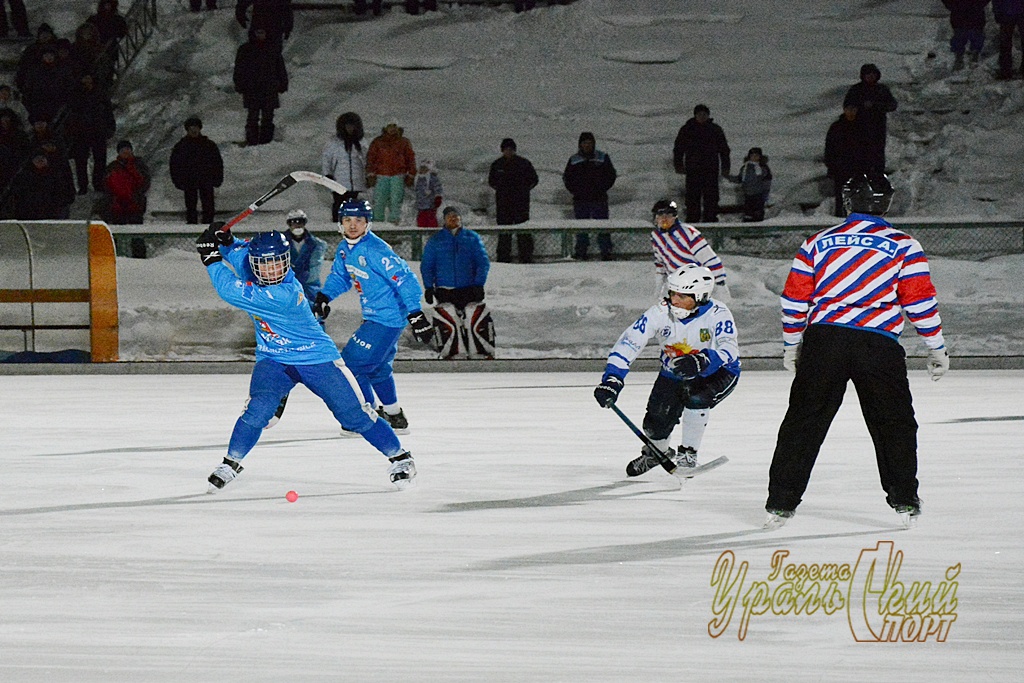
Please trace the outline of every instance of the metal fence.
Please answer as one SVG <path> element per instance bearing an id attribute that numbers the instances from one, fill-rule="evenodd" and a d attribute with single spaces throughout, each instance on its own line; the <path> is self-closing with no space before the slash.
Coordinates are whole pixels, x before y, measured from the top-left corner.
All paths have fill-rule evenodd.
<path id="1" fill-rule="evenodd" d="M 577 232 L 588 232 L 591 241 L 590 258 L 599 258 L 596 242 L 596 233 L 608 233 L 612 236 L 614 257 L 618 260 L 649 260 L 651 256 L 650 234 L 653 227 L 640 221 L 564 220 L 533 221 L 515 226 L 468 226 L 480 234 L 492 260 L 496 259 L 498 236 L 502 233 L 528 233 L 534 238 L 534 261 L 551 262 L 571 259 Z M 918 238 L 928 255 L 971 260 L 981 260 L 1001 255 L 1024 253 L 1024 221 L 949 221 L 892 218 L 892 224 Z M 817 231 L 835 224 L 833 219 L 824 220 L 798 219 L 790 224 L 774 219 L 761 223 L 722 223 L 697 225 L 716 251 L 722 254 L 785 259 L 792 258 L 805 238 Z M 176 223 L 111 226 L 119 256 L 131 256 L 131 239 L 145 239 L 148 253 L 154 254 L 168 248 L 192 249 L 196 233 L 196 227 Z M 406 260 L 419 261 L 424 243 L 436 230 L 375 224 L 373 230 L 391 245 Z M 317 235 L 329 242 L 332 254 L 340 237 L 336 232 L 317 231 Z M 512 239 L 514 261 L 516 257 L 516 240 Z M 240 226 L 235 232 L 247 234 L 247 229 Z"/>

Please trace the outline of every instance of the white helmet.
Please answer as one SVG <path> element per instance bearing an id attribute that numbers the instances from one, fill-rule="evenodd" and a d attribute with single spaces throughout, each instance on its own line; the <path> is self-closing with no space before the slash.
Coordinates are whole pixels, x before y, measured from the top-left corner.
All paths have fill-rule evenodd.
<path id="1" fill-rule="evenodd" d="M 667 293 L 675 292 L 693 297 L 698 306 L 708 303 L 715 285 L 714 276 L 708 268 L 694 264 L 688 264 L 679 268 L 667 277 L 666 285 Z M 686 318 L 693 312 L 669 305 L 674 315 L 678 318 Z"/>
<path id="2" fill-rule="evenodd" d="M 290 222 L 294 220 L 300 220 L 304 222 L 308 222 L 308 217 L 305 211 L 301 209 L 293 209 L 287 214 L 286 218 L 286 222 Z"/>

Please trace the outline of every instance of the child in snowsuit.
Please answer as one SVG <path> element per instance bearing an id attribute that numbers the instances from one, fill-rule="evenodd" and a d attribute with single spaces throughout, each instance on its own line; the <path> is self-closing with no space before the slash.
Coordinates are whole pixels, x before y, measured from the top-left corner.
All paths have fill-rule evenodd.
<path id="1" fill-rule="evenodd" d="M 758 222 L 764 220 L 766 202 L 770 193 L 772 176 L 768 163 L 768 159 L 759 147 L 749 149 L 736 179 L 740 185 L 744 198 L 744 222 Z"/>
<path id="2" fill-rule="evenodd" d="M 427 228 L 435 228 L 439 227 L 437 215 L 437 209 L 443 201 L 443 188 L 437 172 L 435 163 L 431 160 L 424 160 L 420 162 L 414 183 L 415 201 L 417 212 L 416 223 L 418 227 Z"/>

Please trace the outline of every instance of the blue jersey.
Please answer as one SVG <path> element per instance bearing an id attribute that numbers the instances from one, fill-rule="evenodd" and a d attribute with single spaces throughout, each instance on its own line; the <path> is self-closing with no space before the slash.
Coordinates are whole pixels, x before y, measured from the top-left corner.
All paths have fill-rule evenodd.
<path id="1" fill-rule="evenodd" d="M 327 246 L 326 242 L 307 231 L 303 240 L 297 241 L 288 232 L 284 233 L 290 244 L 291 260 L 291 267 L 297 280 L 301 283 L 306 297 L 310 302 L 314 301 L 321 288 L 321 269 Z"/>
<path id="2" fill-rule="evenodd" d="M 207 266 L 207 272 L 216 290 L 224 301 L 248 313 L 253 321 L 256 338 L 256 360 L 270 359 L 285 365 L 310 365 L 335 361 L 341 356 L 334 342 L 317 322 L 303 293 L 303 289 L 290 270 L 280 284 L 268 286 L 257 285 L 248 262 L 248 241 L 236 240 L 231 247 L 220 247 L 220 253 L 234 267 L 234 273 L 223 261 Z"/>
<path id="3" fill-rule="evenodd" d="M 369 230 L 354 246 L 342 239 L 338 246 L 332 268 L 322 287 L 322 293 L 331 300 L 355 287 L 359 295 L 363 319 L 394 328 L 404 328 L 409 314 L 421 310 L 420 301 L 423 291 L 415 275 L 404 260 L 396 254 L 386 242 Z"/>

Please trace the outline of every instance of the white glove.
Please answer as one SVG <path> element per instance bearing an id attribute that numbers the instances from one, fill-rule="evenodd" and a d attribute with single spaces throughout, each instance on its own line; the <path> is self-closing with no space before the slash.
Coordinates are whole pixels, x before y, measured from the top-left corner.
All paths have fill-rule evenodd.
<path id="1" fill-rule="evenodd" d="M 783 365 L 785 370 L 792 372 L 796 371 L 802 344 L 796 344 L 794 345 L 788 345 L 784 346 L 784 350 Z"/>
<path id="2" fill-rule="evenodd" d="M 940 348 L 930 350 L 927 363 L 927 367 L 928 371 L 931 376 L 932 381 L 937 381 L 949 370 L 949 358 L 947 350 L 944 346 Z"/>

